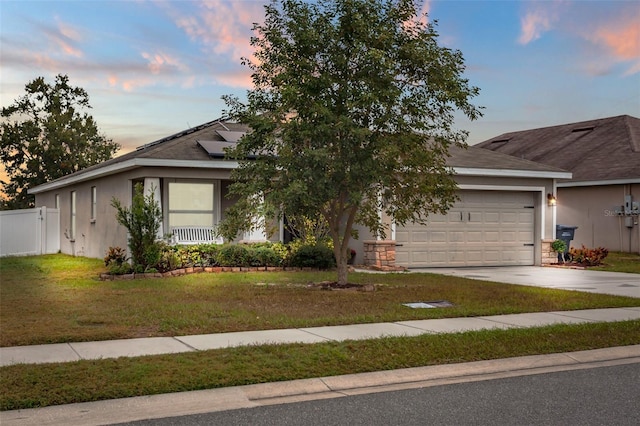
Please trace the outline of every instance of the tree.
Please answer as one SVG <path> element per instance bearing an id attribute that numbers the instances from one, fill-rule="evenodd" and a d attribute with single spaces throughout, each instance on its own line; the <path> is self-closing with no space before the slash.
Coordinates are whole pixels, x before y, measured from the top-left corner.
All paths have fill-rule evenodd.
<path id="1" fill-rule="evenodd" d="M 0 159 L 9 178 L 8 182 L 2 181 L 2 188 L 7 198 L 3 202 L 3 209 L 25 208 L 32 207 L 34 202 L 33 196 L 27 194 L 28 189 L 109 159 L 119 150 L 119 145 L 101 135 L 93 118 L 81 110 L 91 108 L 87 92 L 81 88 L 71 86 L 67 75 L 57 75 L 53 85 L 46 83 L 43 77 L 39 77 L 25 85 L 26 94 L 16 99 L 12 105 L 2 108 L 1 115 L 3 119 L 0 136 Z"/>
<path id="2" fill-rule="evenodd" d="M 220 229 L 227 239 L 250 227 L 252 217 L 271 214 L 322 216 L 327 221 L 338 266 L 338 283 L 347 283 L 348 246 L 356 223 L 383 237 L 387 231 L 379 219 L 382 211 L 400 225 L 410 221 L 424 223 L 431 212 L 444 213 L 455 201 L 456 184 L 446 161 L 450 144 L 464 146 L 468 132 L 454 129 L 454 113 L 460 109 L 471 121 L 481 116 L 480 108 L 469 103 L 480 91 L 461 76 L 465 68 L 462 52 L 439 46 L 435 23 L 427 23 L 416 12 L 416 6 L 411 0 L 322 0 L 312 3 L 295 0 L 274 1 L 265 7 L 266 15 L 264 24 L 254 24 L 255 36 L 251 38 L 255 59 L 242 59 L 251 70 L 254 88 L 248 91 L 246 103 L 232 96 L 225 96 L 229 115 L 252 128 L 228 154 L 241 163 L 232 175 L 235 180 L 230 192 L 241 200 L 228 211 Z"/>

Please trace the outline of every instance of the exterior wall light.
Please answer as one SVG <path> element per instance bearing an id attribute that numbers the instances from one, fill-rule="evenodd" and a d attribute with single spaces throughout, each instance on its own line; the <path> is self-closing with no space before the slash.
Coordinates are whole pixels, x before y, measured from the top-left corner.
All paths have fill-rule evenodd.
<path id="1" fill-rule="evenodd" d="M 557 202 L 557 198 L 553 195 L 550 192 L 549 194 L 548 192 L 547 197 L 548 206 L 556 206 Z"/>

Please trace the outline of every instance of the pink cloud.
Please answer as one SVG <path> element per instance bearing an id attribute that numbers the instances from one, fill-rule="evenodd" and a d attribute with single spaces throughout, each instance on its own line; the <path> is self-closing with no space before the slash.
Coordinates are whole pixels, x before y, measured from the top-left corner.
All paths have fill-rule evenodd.
<path id="1" fill-rule="evenodd" d="M 596 42 L 605 46 L 610 53 L 621 60 L 632 60 L 640 58 L 640 15 L 635 19 L 628 19 L 624 22 L 613 21 L 609 22 L 597 29 L 591 38 Z"/>
<path id="2" fill-rule="evenodd" d="M 57 19 L 57 28 L 54 30 L 46 31 L 47 36 L 51 42 L 55 45 L 66 55 L 77 57 L 82 57 L 84 52 L 77 46 L 80 41 L 81 43 L 82 37 L 81 32 L 72 26 Z"/>
<path id="3" fill-rule="evenodd" d="M 160 74 L 164 70 L 171 69 L 175 69 L 181 71 L 188 71 L 188 67 L 176 58 L 168 54 L 163 52 L 159 52 L 152 54 L 145 52 L 141 52 L 142 57 L 148 61 L 148 67 L 151 72 L 155 75 Z"/>
<path id="4" fill-rule="evenodd" d="M 531 3 L 529 8 L 526 13 L 521 19 L 521 33 L 518 39 L 518 43 L 525 45 L 540 38 L 543 33 L 551 30 L 559 18 L 559 12 L 558 8 L 561 3 L 559 0 L 552 2 L 541 2 Z"/>
<path id="5" fill-rule="evenodd" d="M 186 33 L 191 39 L 200 43 L 208 50 L 216 54 L 231 54 L 234 60 L 238 61 L 243 57 L 251 57 L 253 50 L 249 43 L 253 23 L 261 21 L 264 16 L 263 2 L 245 2 L 214 0 L 201 2 L 198 16 L 183 16 L 176 9 L 171 9 L 170 13 L 174 18 L 176 25 Z"/>

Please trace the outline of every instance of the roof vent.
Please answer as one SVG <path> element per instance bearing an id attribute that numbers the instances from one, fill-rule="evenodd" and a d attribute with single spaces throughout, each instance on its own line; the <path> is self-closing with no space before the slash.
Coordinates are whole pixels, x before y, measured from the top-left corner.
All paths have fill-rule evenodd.
<path id="1" fill-rule="evenodd" d="M 498 139 L 490 142 L 491 145 L 504 144 L 505 144 L 511 140 L 509 139 Z"/>
<path id="2" fill-rule="evenodd" d="M 575 128 L 570 132 L 574 133 L 579 132 L 584 132 L 591 131 L 596 127 L 594 126 L 588 126 L 586 127 Z"/>

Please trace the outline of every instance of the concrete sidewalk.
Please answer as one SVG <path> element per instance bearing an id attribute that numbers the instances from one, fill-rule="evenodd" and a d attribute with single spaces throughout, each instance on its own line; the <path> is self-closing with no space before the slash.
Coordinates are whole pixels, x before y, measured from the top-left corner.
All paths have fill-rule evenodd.
<path id="1" fill-rule="evenodd" d="M 185 336 L 141 338 L 91 342 L 85 342 L 9 347 L 0 348 L 0 367 L 21 363 L 30 364 L 68 362 L 83 360 L 180 353 L 249 345 L 296 343 L 315 343 L 331 341 L 358 340 L 391 336 L 412 336 L 424 334 L 447 333 L 488 329 L 504 329 L 526 327 L 533 327 L 565 323 L 610 322 L 640 319 L 640 307 L 618 308 L 532 313 L 475 317 L 404 321 L 398 322 L 305 328 L 238 332 Z"/>

